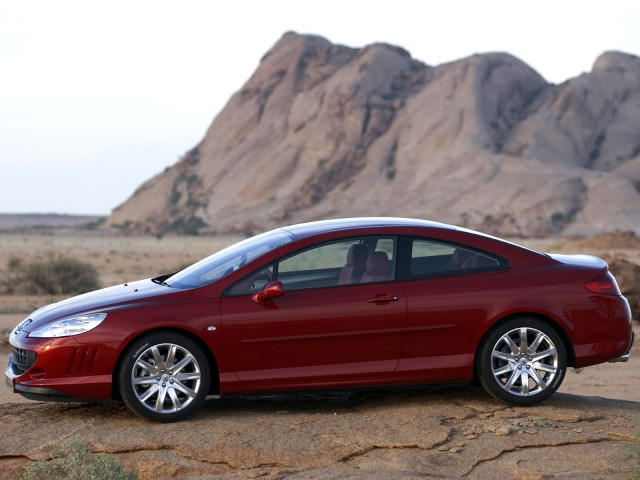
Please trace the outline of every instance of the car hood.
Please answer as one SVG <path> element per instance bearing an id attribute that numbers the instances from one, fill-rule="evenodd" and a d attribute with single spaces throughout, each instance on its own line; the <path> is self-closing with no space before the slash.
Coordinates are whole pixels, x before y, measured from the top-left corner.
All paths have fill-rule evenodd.
<path id="1" fill-rule="evenodd" d="M 83 313 L 97 312 L 107 312 L 124 308 L 134 305 L 142 305 L 152 300 L 157 303 L 159 297 L 164 296 L 168 302 L 188 299 L 192 291 L 191 289 L 182 290 L 155 283 L 151 279 L 147 279 L 98 290 L 73 297 L 48 305 L 37 310 L 27 317 L 33 321 L 23 327 L 26 332 L 30 332 L 52 321 Z"/>

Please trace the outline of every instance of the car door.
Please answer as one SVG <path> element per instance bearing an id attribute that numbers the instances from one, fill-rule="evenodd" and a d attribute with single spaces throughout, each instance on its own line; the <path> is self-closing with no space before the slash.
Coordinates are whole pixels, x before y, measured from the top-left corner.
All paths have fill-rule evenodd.
<path id="1" fill-rule="evenodd" d="M 400 241 L 400 250 L 398 274 L 407 299 L 407 331 L 399 365 L 398 372 L 411 372 L 419 378 L 429 381 L 454 380 L 467 380 L 472 367 L 477 341 L 486 330 L 486 322 L 498 295 L 504 291 L 504 276 L 508 269 L 508 263 L 500 257 L 468 247 L 431 239 L 402 237 Z"/>
<path id="2" fill-rule="evenodd" d="M 393 371 L 397 366 L 406 322 L 406 303 L 400 286 L 394 281 L 396 237 L 358 237 L 317 245 L 284 258 L 238 282 L 221 297 L 221 316 L 224 335 L 238 380 L 263 385 L 319 386 L 379 376 Z M 353 245 L 363 245 L 368 251 L 365 262 L 372 256 L 389 259 L 385 275 L 375 276 L 376 272 L 364 270 L 354 278 L 345 281 L 346 258 Z M 267 281 L 275 279 L 282 282 L 285 294 L 263 305 L 253 300 L 251 295 Z"/>

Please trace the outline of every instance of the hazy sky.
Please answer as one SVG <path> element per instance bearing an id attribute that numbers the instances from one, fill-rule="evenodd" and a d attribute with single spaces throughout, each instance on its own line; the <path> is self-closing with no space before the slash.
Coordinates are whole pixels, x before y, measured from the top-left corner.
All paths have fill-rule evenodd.
<path id="1" fill-rule="evenodd" d="M 201 139 L 209 125 L 234 91 L 238 90 L 257 66 L 261 57 L 286 31 L 319 34 L 336 43 L 357 47 L 379 41 L 402 46 L 418 59 L 433 65 L 488 51 L 508 51 L 529 64 L 551 82 L 560 83 L 590 69 L 597 56 L 605 50 L 620 50 L 640 56 L 640 1 L 450 1 L 358 0 L 217 2 L 213 1 L 21 1 L 0 0 L 0 212 L 106 213 L 122 202 L 145 180 L 169 166 Z"/>

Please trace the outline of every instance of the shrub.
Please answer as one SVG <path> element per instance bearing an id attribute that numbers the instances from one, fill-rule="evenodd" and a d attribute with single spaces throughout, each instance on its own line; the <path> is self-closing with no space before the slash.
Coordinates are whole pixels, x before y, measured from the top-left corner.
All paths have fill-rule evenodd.
<path id="1" fill-rule="evenodd" d="M 8 262 L 8 269 L 10 273 L 14 273 L 18 272 L 23 269 L 24 265 L 22 259 L 17 257 L 11 257 Z"/>
<path id="2" fill-rule="evenodd" d="M 187 152 L 187 161 L 189 165 L 195 165 L 199 162 L 200 158 L 200 154 L 199 147 L 197 146 Z"/>
<path id="3" fill-rule="evenodd" d="M 632 470 L 630 473 L 633 475 L 629 478 L 640 480 L 640 434 L 634 438 L 634 444 L 626 446 L 625 451 L 625 461 L 632 463 Z"/>
<path id="4" fill-rule="evenodd" d="M 195 216 L 191 216 L 189 217 L 181 217 L 175 220 L 168 226 L 166 230 L 175 232 L 180 234 L 193 235 L 199 235 L 199 230 L 207 226 L 207 223 L 199 217 Z"/>
<path id="5" fill-rule="evenodd" d="M 36 261 L 25 265 L 21 260 L 14 258 L 10 259 L 8 267 L 9 273 L 0 287 L 5 293 L 14 294 L 45 294 L 56 295 L 85 293 L 99 288 L 98 273 L 93 265 L 70 258 L 59 257 L 41 261 Z"/>
<path id="6" fill-rule="evenodd" d="M 170 196 L 169 201 L 170 205 L 175 205 L 179 202 L 181 197 L 181 193 L 177 190 L 176 185 L 174 185 Z"/>
<path id="7" fill-rule="evenodd" d="M 199 183 L 199 178 L 197 174 L 192 174 L 185 177 L 185 179 L 186 183 L 190 185 Z"/>
<path id="8" fill-rule="evenodd" d="M 126 470 L 123 464 L 116 462 L 112 455 L 92 453 L 83 445 L 76 440 L 63 442 L 53 455 L 51 460 L 45 461 L 37 461 L 27 466 L 23 472 L 21 480 L 38 480 L 46 478 L 60 480 L 138 480 L 138 475 L 134 469 Z"/>
<path id="9" fill-rule="evenodd" d="M 96 269 L 90 264 L 73 259 L 67 258 L 61 258 L 40 262 L 35 262 L 28 265 L 26 271 L 26 279 L 32 286 L 33 293 L 64 294 L 79 294 L 98 289 L 99 287 L 98 276 Z"/>

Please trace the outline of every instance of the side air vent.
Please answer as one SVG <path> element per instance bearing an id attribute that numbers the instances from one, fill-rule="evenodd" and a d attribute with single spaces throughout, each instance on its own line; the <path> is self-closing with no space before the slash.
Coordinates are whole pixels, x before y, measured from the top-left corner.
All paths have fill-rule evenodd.
<path id="1" fill-rule="evenodd" d="M 94 346 L 90 347 L 82 347 L 74 348 L 72 352 L 68 363 L 65 372 L 66 375 L 74 375 L 91 373 L 94 363 L 98 353 L 98 347 Z"/>

